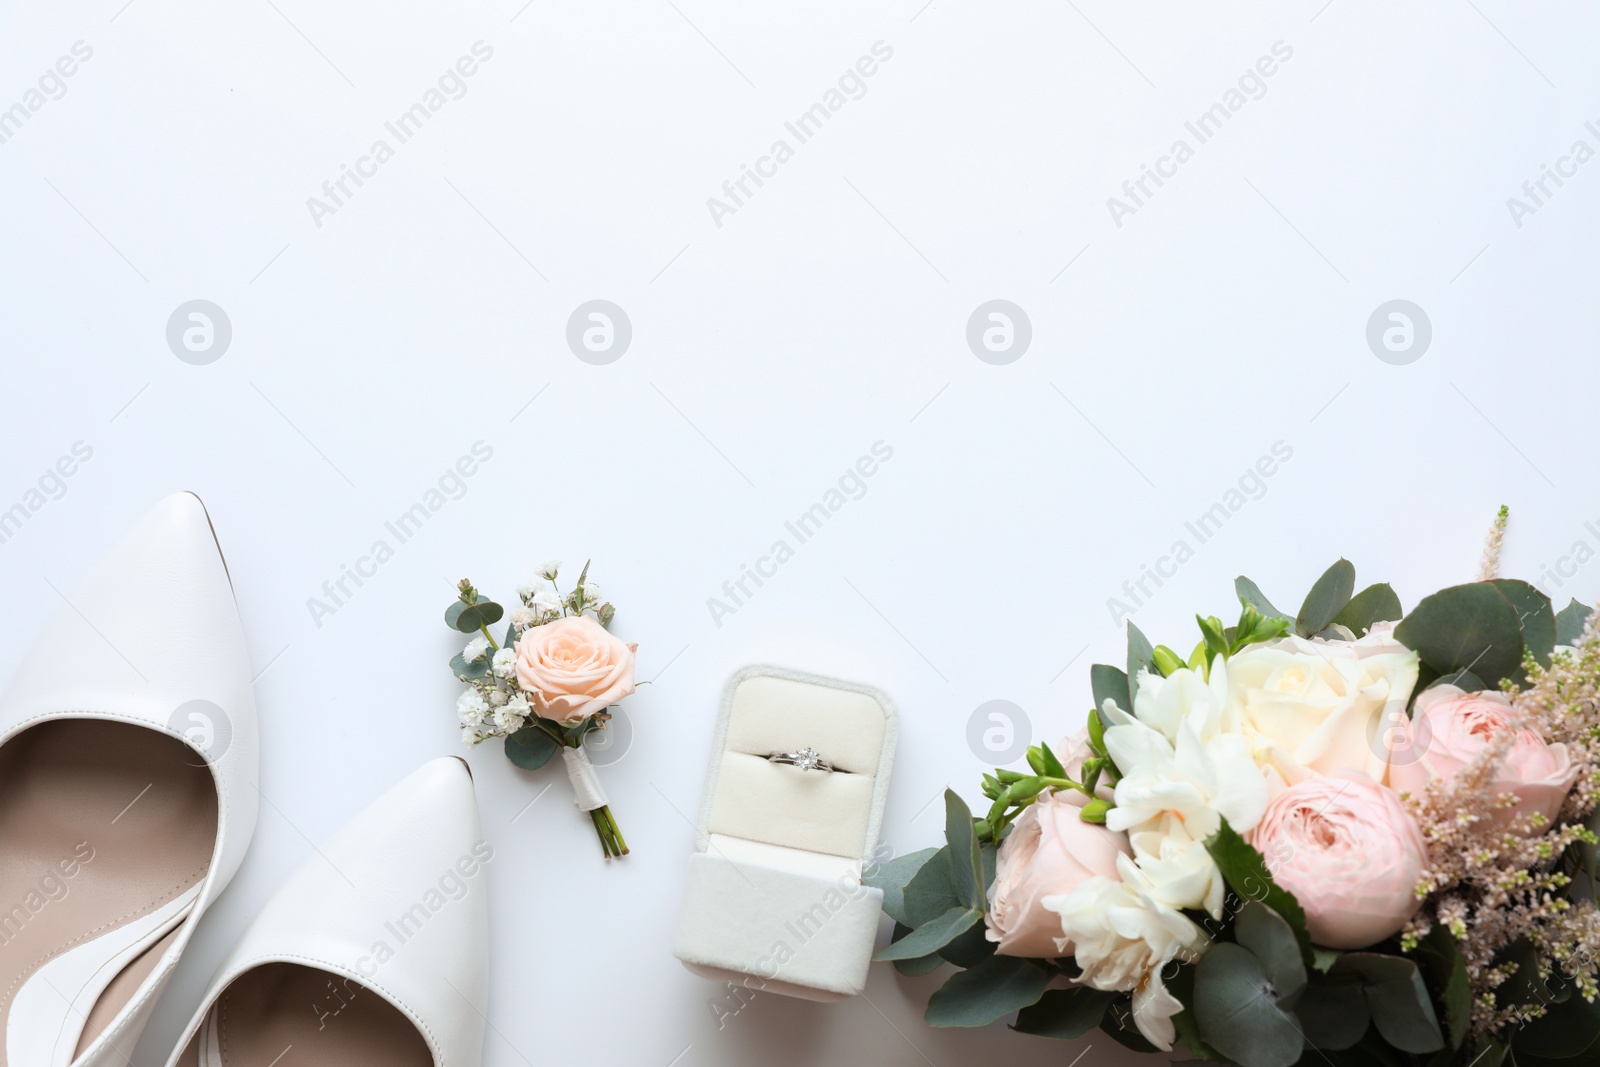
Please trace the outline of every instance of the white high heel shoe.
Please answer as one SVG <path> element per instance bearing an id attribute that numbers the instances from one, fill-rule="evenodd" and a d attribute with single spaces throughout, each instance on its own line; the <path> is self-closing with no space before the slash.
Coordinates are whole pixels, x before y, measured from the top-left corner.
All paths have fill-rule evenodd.
<path id="1" fill-rule="evenodd" d="M 469 771 L 458 757 L 440 757 L 422 766 L 364 810 L 311 855 L 264 907 L 221 966 L 167 1066 L 332 1067 L 478 1067 L 482 1055 L 487 991 L 487 865 L 494 850 L 483 840 Z"/>
<path id="2" fill-rule="evenodd" d="M 124 1067 L 198 920 L 236 872 L 254 829 L 258 805 L 257 727 L 247 652 L 226 568 L 204 508 L 192 493 L 163 499 L 108 555 L 64 604 L 0 700 L 0 1034 L 0 1062 L 15 1067 Z"/>

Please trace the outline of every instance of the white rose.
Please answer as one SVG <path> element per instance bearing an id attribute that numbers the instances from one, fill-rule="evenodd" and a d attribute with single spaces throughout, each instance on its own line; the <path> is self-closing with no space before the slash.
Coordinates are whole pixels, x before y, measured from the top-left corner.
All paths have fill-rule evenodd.
<path id="1" fill-rule="evenodd" d="M 1289 784 L 1339 771 L 1358 771 L 1383 784 L 1387 779 L 1390 735 L 1406 723 L 1405 710 L 1418 676 L 1418 656 L 1393 638 L 1392 627 L 1382 626 L 1355 642 L 1311 640 L 1293 636 L 1247 647 L 1228 660 L 1230 710 L 1254 745 L 1257 762 L 1274 769 Z"/>

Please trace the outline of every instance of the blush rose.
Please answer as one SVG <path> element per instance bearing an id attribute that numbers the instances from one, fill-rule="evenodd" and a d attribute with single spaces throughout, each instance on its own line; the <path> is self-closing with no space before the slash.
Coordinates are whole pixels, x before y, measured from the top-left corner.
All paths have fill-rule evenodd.
<path id="1" fill-rule="evenodd" d="M 634 693 L 635 644 L 623 643 L 587 614 L 557 619 L 523 632 L 515 644 L 515 674 L 519 687 L 527 694 L 534 713 L 569 727 Z"/>
<path id="2" fill-rule="evenodd" d="M 1365 948 L 1400 931 L 1422 904 L 1415 891 L 1423 869 L 1426 849 L 1419 828 L 1395 791 L 1359 775 L 1308 778 L 1286 789 L 1273 799 L 1248 838 L 1263 855 L 1276 883 L 1294 895 L 1306 913 L 1308 931 L 1316 943 L 1333 949 Z"/>
<path id="3" fill-rule="evenodd" d="M 1513 709 L 1505 695 L 1493 692 L 1468 693 L 1452 685 L 1439 685 L 1422 692 L 1416 699 L 1405 742 L 1391 759 L 1390 781 L 1397 790 L 1419 795 L 1431 779 L 1447 780 L 1471 763 L 1494 737 L 1512 728 Z M 1555 819 L 1581 770 L 1573 764 L 1563 743 L 1548 744 L 1531 730 L 1519 729 L 1488 790 L 1517 795 L 1516 807 L 1496 809 L 1491 815 L 1500 826 L 1541 834 Z M 1528 816 L 1541 816 L 1544 822 L 1533 822 Z"/>
<path id="4" fill-rule="evenodd" d="M 1059 792 L 1046 791 L 1017 817 L 996 856 L 996 876 L 989 893 L 990 906 L 985 916 L 987 940 L 998 943 L 996 954 L 1028 958 L 1056 958 L 1071 954 L 1072 946 L 1058 947 L 1063 935 L 1061 916 L 1041 905 L 1043 898 L 1064 895 L 1094 876 L 1117 879 L 1117 857 L 1131 854 L 1125 835 L 1080 820 L 1080 807 L 1072 802 L 1073 791 Z"/>

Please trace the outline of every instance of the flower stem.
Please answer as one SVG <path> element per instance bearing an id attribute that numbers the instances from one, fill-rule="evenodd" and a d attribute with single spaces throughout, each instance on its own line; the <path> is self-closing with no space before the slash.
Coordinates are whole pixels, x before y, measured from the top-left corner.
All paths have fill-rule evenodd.
<path id="1" fill-rule="evenodd" d="M 591 810 L 590 814 L 606 858 L 620 857 L 629 853 L 629 849 L 621 834 L 619 827 L 608 805 Z"/>

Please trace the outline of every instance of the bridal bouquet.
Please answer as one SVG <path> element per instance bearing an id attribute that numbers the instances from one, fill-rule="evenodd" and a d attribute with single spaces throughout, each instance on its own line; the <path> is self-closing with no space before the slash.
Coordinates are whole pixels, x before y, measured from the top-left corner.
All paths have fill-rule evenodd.
<path id="1" fill-rule="evenodd" d="M 506 617 L 502 605 L 482 598 L 469 579 L 459 582 L 457 599 L 445 610 L 445 621 L 453 630 L 474 636 L 449 664 L 454 675 L 468 685 L 456 703 L 464 743 L 476 745 L 492 737 L 504 738 L 504 752 L 513 763 L 528 770 L 541 767 L 560 751 L 580 807 L 590 814 L 606 857 L 619 857 L 629 852 L 583 743 L 590 731 L 606 729 L 610 707 L 635 691 L 634 671 L 636 644 L 626 644 L 607 632 L 616 610 L 588 580 L 587 562 L 573 589 L 563 594 L 558 585 L 559 563 L 541 565 L 538 580 L 517 590 L 520 605 L 512 610 L 499 644 L 489 629 Z"/>
<path id="2" fill-rule="evenodd" d="M 1188 655 L 1150 642 L 1130 623 L 1126 669 L 1094 665 L 1087 730 L 1059 745 L 1030 748 L 1027 772 L 999 769 L 982 783 L 991 807 L 977 820 L 954 792 L 946 792 L 946 844 L 883 864 L 872 877 L 895 924 L 894 941 L 877 956 L 914 975 L 950 962 L 960 967 L 927 1004 L 930 1025 L 981 1026 L 1016 1012 L 1014 1030 L 1069 1039 L 1097 1027 L 1131 1048 L 1154 1052 L 1182 1044 L 1193 1056 L 1254 1067 L 1325 1064 L 1335 1067 L 1552 1067 L 1600 1063 L 1600 920 L 1596 806 L 1600 784 L 1600 644 L 1593 615 L 1575 601 L 1559 613 L 1534 585 L 1495 576 L 1506 513 L 1501 509 L 1479 581 L 1433 592 L 1407 612 L 1386 583 L 1354 593 L 1354 567 L 1341 559 L 1317 581 L 1294 615 L 1277 610 L 1248 578 L 1238 578 L 1239 621 L 1197 618 L 1201 638 Z"/>

